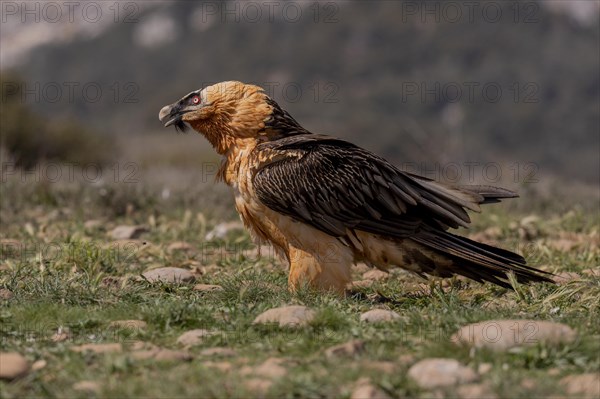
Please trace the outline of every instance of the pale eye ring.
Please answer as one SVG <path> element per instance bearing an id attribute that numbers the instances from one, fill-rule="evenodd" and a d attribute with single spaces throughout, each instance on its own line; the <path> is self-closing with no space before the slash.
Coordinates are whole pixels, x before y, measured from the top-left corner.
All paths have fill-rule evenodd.
<path id="1" fill-rule="evenodd" d="M 192 99 L 192 103 L 195 105 L 199 104 L 200 102 L 200 97 L 198 96 L 194 96 Z"/>

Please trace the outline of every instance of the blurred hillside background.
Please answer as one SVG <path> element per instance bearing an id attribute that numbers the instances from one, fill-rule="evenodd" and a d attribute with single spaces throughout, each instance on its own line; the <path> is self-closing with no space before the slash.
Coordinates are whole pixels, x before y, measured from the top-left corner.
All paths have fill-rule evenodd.
<path id="1" fill-rule="evenodd" d="M 426 1 L 218 2 L 212 1 L 78 2 L 69 6 L 60 2 L 2 2 L 0 65 L 2 75 L 1 160 L 27 169 L 47 161 L 128 165 L 155 170 L 140 176 L 145 182 L 160 178 L 161 171 L 195 170 L 199 174 L 214 173 L 207 165 L 218 160 L 206 142 L 195 134 L 182 135 L 163 128 L 157 118 L 158 110 L 193 90 L 221 80 L 238 80 L 260 84 L 307 129 L 345 138 L 385 156 L 399 166 L 436 178 L 496 182 L 519 188 L 532 182 L 552 193 L 562 187 L 588 187 L 579 195 L 598 197 L 600 134 L 600 103 L 599 2 L 595 1 Z"/>

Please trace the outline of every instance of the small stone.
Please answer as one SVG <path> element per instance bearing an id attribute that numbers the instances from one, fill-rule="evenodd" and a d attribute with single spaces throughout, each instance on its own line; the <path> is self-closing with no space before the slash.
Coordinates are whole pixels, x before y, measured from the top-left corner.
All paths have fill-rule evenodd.
<path id="1" fill-rule="evenodd" d="M 408 376 L 412 378 L 421 388 L 430 389 L 468 383 L 476 381 L 478 378 L 477 374 L 471 369 L 461 364 L 456 359 L 432 358 L 419 361 L 408 370 Z"/>
<path id="2" fill-rule="evenodd" d="M 388 394 L 371 383 L 367 381 L 359 381 L 354 389 L 351 394 L 350 399 L 392 399 Z"/>
<path id="3" fill-rule="evenodd" d="M 491 371 L 493 367 L 491 363 L 482 363 L 478 365 L 477 372 L 481 375 L 486 374 Z"/>
<path id="4" fill-rule="evenodd" d="M 93 230 L 97 229 L 101 227 L 103 223 L 99 220 L 89 220 L 84 223 L 84 229 L 89 230 Z"/>
<path id="5" fill-rule="evenodd" d="M 277 379 L 281 378 L 286 375 L 287 369 L 281 365 L 286 361 L 283 359 L 273 357 L 266 360 L 258 366 L 253 368 L 253 374 L 261 377 L 265 377 L 273 379 Z"/>
<path id="6" fill-rule="evenodd" d="M 564 343 L 569 343 L 574 341 L 577 335 L 575 331 L 565 324 L 556 323 L 547 321 L 527 320 L 491 320 L 489 321 L 471 324 L 464 326 L 456 333 L 451 337 L 452 342 L 459 344 L 465 344 L 472 347 L 479 348 L 488 348 L 493 350 L 502 351 L 515 347 L 536 345 L 540 342 L 556 345 Z"/>
<path id="7" fill-rule="evenodd" d="M 156 282 L 171 283 L 184 283 L 193 282 L 195 279 L 194 275 L 188 270 L 180 268 L 172 267 L 161 267 L 163 268 L 152 269 L 145 272 L 142 275 L 146 280 L 152 283 Z"/>
<path id="8" fill-rule="evenodd" d="M 210 241 L 216 239 L 224 239 L 229 232 L 236 230 L 243 230 L 244 228 L 243 223 L 235 221 L 237 222 L 226 222 L 217 224 L 211 231 L 206 234 L 205 239 L 206 241 Z"/>
<path id="9" fill-rule="evenodd" d="M 578 274 L 574 272 L 561 272 L 552 277 L 559 285 L 563 285 L 568 283 L 572 281 L 580 280 L 581 276 Z"/>
<path id="10" fill-rule="evenodd" d="M 362 262 L 360 262 L 352 266 L 351 270 L 354 272 L 361 274 L 361 275 L 371 270 L 372 268 Z"/>
<path id="11" fill-rule="evenodd" d="M 375 309 L 362 313 L 360 316 L 360 322 L 372 323 L 387 322 L 397 320 L 401 318 L 399 314 L 393 311 L 381 309 Z"/>
<path id="12" fill-rule="evenodd" d="M 69 333 L 61 329 L 55 333 L 51 338 L 52 341 L 57 343 L 66 341 L 68 339 L 71 337 Z"/>
<path id="13" fill-rule="evenodd" d="M 497 239 L 501 237 L 502 235 L 502 230 L 500 227 L 496 226 L 491 226 L 483 231 L 483 234 L 489 238 L 490 239 Z"/>
<path id="14" fill-rule="evenodd" d="M 230 348 L 208 348 L 201 351 L 200 355 L 208 357 L 233 357 L 237 355 L 236 351 Z"/>
<path id="15" fill-rule="evenodd" d="M 380 389 L 375 386 L 368 378 L 360 378 L 356 383 L 352 392 L 349 399 L 392 399 L 389 395 Z"/>
<path id="16" fill-rule="evenodd" d="M 258 393 L 264 393 L 268 391 L 273 384 L 273 382 L 269 380 L 261 378 L 253 378 L 245 381 L 244 384 L 247 389 L 251 391 L 254 391 Z"/>
<path id="17" fill-rule="evenodd" d="M 390 361 L 366 361 L 362 363 L 364 367 L 371 370 L 376 370 L 386 374 L 394 374 L 397 370 L 397 365 Z"/>
<path id="18" fill-rule="evenodd" d="M 157 349 L 159 348 L 155 345 L 149 342 L 141 341 L 134 341 L 130 343 L 129 342 L 128 349 L 131 351 L 152 350 Z"/>
<path id="19" fill-rule="evenodd" d="M 209 336 L 214 335 L 214 332 L 203 329 L 195 329 L 183 333 L 177 340 L 177 344 L 178 343 L 185 346 L 192 346 L 200 344 L 203 342 L 204 338 Z"/>
<path id="20" fill-rule="evenodd" d="M 353 281 L 351 284 L 350 289 L 355 288 L 367 288 L 371 287 L 374 283 L 374 280 L 370 280 L 364 279 L 365 280 L 361 280 Z"/>
<path id="21" fill-rule="evenodd" d="M 574 375 L 567 376 L 560 380 L 560 384 L 565 387 L 566 392 L 571 395 L 578 395 L 587 398 L 596 398 L 600 397 L 600 373 L 586 373 L 588 374 Z"/>
<path id="22" fill-rule="evenodd" d="M 0 379 L 5 380 L 13 380 L 24 376 L 30 371 L 30 367 L 29 363 L 25 357 L 18 353 L 14 352 L 0 352 Z"/>
<path id="23" fill-rule="evenodd" d="M 140 237 L 142 233 L 149 231 L 145 227 L 141 226 L 133 226 L 121 225 L 116 227 L 109 233 L 111 237 L 115 240 L 119 240 L 136 239 Z"/>
<path id="24" fill-rule="evenodd" d="M 588 276 L 596 277 L 600 277 L 600 268 L 589 268 L 591 269 L 586 269 L 582 271 L 582 274 L 584 274 Z"/>
<path id="25" fill-rule="evenodd" d="M 46 367 L 47 365 L 47 364 L 46 360 L 42 359 L 36 361 L 32 364 L 31 369 L 33 371 L 37 371 L 42 369 Z"/>
<path id="26" fill-rule="evenodd" d="M 342 344 L 336 345 L 325 350 L 325 355 L 327 358 L 346 357 L 353 357 L 359 355 L 364 352 L 365 348 L 365 342 L 361 340 L 352 340 Z"/>
<path id="27" fill-rule="evenodd" d="M 196 284 L 193 288 L 193 290 L 203 292 L 216 292 L 223 291 L 223 287 L 219 285 L 207 284 Z"/>
<path id="28" fill-rule="evenodd" d="M 557 376 L 561 374 L 561 370 L 560 369 L 555 367 L 556 368 L 550 368 L 547 373 L 548 373 L 549 376 L 553 376 L 553 377 Z"/>
<path id="29" fill-rule="evenodd" d="M 119 343 L 106 343 L 104 344 L 85 344 L 76 346 L 72 346 L 70 349 L 75 352 L 81 353 L 87 351 L 97 353 L 113 353 L 122 351 L 122 345 Z"/>
<path id="30" fill-rule="evenodd" d="M 179 252 L 177 251 L 184 252 L 191 252 L 195 251 L 195 247 L 189 243 L 180 241 L 178 242 L 174 242 L 169 245 L 167 249 L 170 252 Z"/>
<path id="31" fill-rule="evenodd" d="M 491 389 L 485 384 L 470 383 L 472 384 L 466 384 L 459 386 L 456 390 L 458 397 L 462 399 L 496 399 L 497 395 L 491 391 Z"/>
<path id="32" fill-rule="evenodd" d="M 116 320 L 118 321 L 113 321 L 109 323 L 109 327 L 119 329 L 134 331 L 144 330 L 147 326 L 147 322 L 140 320 Z"/>
<path id="33" fill-rule="evenodd" d="M 379 270 L 371 270 L 366 272 L 362 275 L 363 279 L 376 281 L 384 280 L 388 278 L 389 277 L 389 273 Z"/>
<path id="34" fill-rule="evenodd" d="M 413 364 L 415 361 L 415 356 L 410 354 L 399 355 L 397 362 L 400 364 L 405 366 Z"/>
<path id="35" fill-rule="evenodd" d="M 532 390 L 536 388 L 537 386 L 536 382 L 534 379 L 530 378 L 526 378 L 522 379 L 520 384 L 521 386 L 522 387 L 527 390 Z"/>
<path id="36" fill-rule="evenodd" d="M 144 350 L 131 352 L 131 356 L 135 359 L 139 360 L 143 360 L 152 359 L 158 361 L 189 361 L 193 359 L 193 357 L 189 352 L 179 351 L 161 348 L 155 348 L 157 349 Z"/>
<path id="37" fill-rule="evenodd" d="M 210 368 L 215 368 L 220 371 L 226 373 L 230 372 L 233 368 L 233 365 L 229 362 L 218 362 L 206 361 L 208 362 L 203 362 L 203 365 Z"/>
<path id="38" fill-rule="evenodd" d="M 99 392 L 100 390 L 100 384 L 94 381 L 93 381 L 83 380 L 85 381 L 80 381 L 74 384 L 73 383 L 72 389 L 77 391 L 92 392 Z"/>
<path id="39" fill-rule="evenodd" d="M 305 326 L 311 322 L 314 318 L 316 313 L 315 311 L 304 306 L 293 305 L 270 309 L 262 313 L 254 319 L 253 324 L 265 324 L 276 323 L 281 327 L 298 327 Z"/>
<path id="40" fill-rule="evenodd" d="M 12 298 L 13 296 L 13 292 L 7 289 L 3 288 L 1 289 L 0 290 L 0 300 L 8 300 Z"/>

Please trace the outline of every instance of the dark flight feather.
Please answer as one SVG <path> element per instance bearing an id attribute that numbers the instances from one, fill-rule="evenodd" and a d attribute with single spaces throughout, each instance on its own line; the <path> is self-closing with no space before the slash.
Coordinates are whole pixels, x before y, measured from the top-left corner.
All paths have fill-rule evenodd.
<path id="1" fill-rule="evenodd" d="M 552 281 L 540 271 L 528 266 L 522 257 L 509 251 L 476 242 L 447 232 L 448 227 L 468 226 L 470 219 L 465 209 L 478 211 L 480 205 L 518 196 L 509 190 L 488 186 L 448 186 L 420 176 L 402 172 L 382 158 L 348 142 L 330 137 L 303 132 L 295 126 L 295 121 L 279 122 L 280 125 L 294 126 L 293 134 L 259 145 L 259 150 L 278 154 L 277 160 L 259 169 L 253 177 L 253 187 L 260 201 L 270 208 L 347 242 L 349 231 L 358 230 L 392 239 L 410 239 L 454 261 L 451 272 L 461 274 L 479 281 L 483 280 L 507 287 L 506 272 L 513 272 L 519 282 Z"/>

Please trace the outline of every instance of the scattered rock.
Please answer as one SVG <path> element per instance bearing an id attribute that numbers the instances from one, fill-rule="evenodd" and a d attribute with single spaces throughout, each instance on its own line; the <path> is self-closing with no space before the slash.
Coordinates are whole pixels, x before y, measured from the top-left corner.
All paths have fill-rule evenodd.
<path id="1" fill-rule="evenodd" d="M 527 390 L 532 390 L 536 388 L 537 386 L 537 384 L 535 380 L 531 378 L 525 378 L 521 380 L 520 386 Z"/>
<path id="2" fill-rule="evenodd" d="M 218 348 L 208 348 L 201 351 L 200 354 L 201 356 L 212 357 L 233 357 L 237 355 L 236 351 L 230 348 L 220 348 L 216 347 Z"/>
<path id="3" fill-rule="evenodd" d="M 419 361 L 408 370 L 408 376 L 412 378 L 421 388 L 430 389 L 468 383 L 476 381 L 478 378 L 477 374 L 471 369 L 461 364 L 456 359 L 432 358 Z"/>
<path id="4" fill-rule="evenodd" d="M 75 346 L 73 346 L 70 348 L 72 351 L 80 353 L 88 351 L 96 353 L 107 353 L 122 352 L 122 345 L 119 343 L 106 343 L 104 344 L 86 344 Z"/>
<path id="5" fill-rule="evenodd" d="M 401 365 L 403 365 L 405 366 L 413 364 L 415 361 L 415 356 L 410 354 L 399 355 L 397 362 Z"/>
<path id="6" fill-rule="evenodd" d="M 364 273 L 362 277 L 364 278 L 362 279 L 377 281 L 383 280 L 388 278 L 389 277 L 389 273 L 380 270 L 374 269 L 376 270 L 370 270 Z"/>
<path id="7" fill-rule="evenodd" d="M 47 365 L 47 364 L 46 360 L 42 359 L 36 361 L 32 364 L 31 369 L 33 371 L 37 371 L 42 369 L 46 367 Z"/>
<path id="8" fill-rule="evenodd" d="M 484 230 L 483 233 L 486 236 L 490 239 L 497 239 L 501 237 L 503 233 L 501 228 L 497 226 L 491 226 Z"/>
<path id="9" fill-rule="evenodd" d="M 579 246 L 580 244 L 579 242 L 568 238 L 559 238 L 557 239 L 549 240 L 548 243 L 549 246 L 554 249 L 563 252 L 568 252 Z"/>
<path id="10" fill-rule="evenodd" d="M 391 397 L 385 392 L 374 385 L 366 379 L 360 379 L 356 384 L 355 388 L 352 392 L 350 398 L 353 399 L 391 399 Z"/>
<path id="11" fill-rule="evenodd" d="M 390 361 L 363 361 L 363 366 L 371 370 L 376 370 L 383 373 L 388 374 L 394 374 L 397 370 L 397 365 Z"/>
<path id="12" fill-rule="evenodd" d="M 5 380 L 13 380 L 24 376 L 30 371 L 30 367 L 29 363 L 25 357 L 18 353 L 14 352 L 0 352 L 0 379 Z"/>
<path id="13" fill-rule="evenodd" d="M 333 346 L 325 350 L 325 354 L 327 358 L 344 357 L 353 357 L 359 355 L 364 352 L 365 348 L 365 342 L 361 340 L 352 340 L 345 343 Z"/>
<path id="14" fill-rule="evenodd" d="M 121 225 L 116 227 L 109 233 L 111 237 L 115 240 L 119 240 L 136 239 L 140 237 L 144 233 L 148 231 L 145 227 L 141 226 L 133 226 Z"/>
<path id="15" fill-rule="evenodd" d="M 103 225 L 102 221 L 98 220 L 89 220 L 84 223 L 84 229 L 87 230 L 94 230 L 99 228 Z"/>
<path id="16" fill-rule="evenodd" d="M 147 326 L 147 322 L 140 320 L 116 320 L 118 321 L 113 321 L 109 323 L 109 327 L 119 329 L 134 331 L 144 330 Z"/>
<path id="17" fill-rule="evenodd" d="M 580 275 L 574 272 L 561 272 L 552 277 L 559 285 L 563 285 L 573 281 L 582 279 Z"/>
<path id="18" fill-rule="evenodd" d="M 69 332 L 61 328 L 58 329 L 58 330 L 51 338 L 52 341 L 57 343 L 59 342 L 63 342 L 70 338 L 71 338 L 71 336 Z"/>
<path id="19" fill-rule="evenodd" d="M 368 378 L 362 378 L 357 381 L 351 394 L 349 399 L 392 399 L 389 395 L 380 389 L 375 386 Z"/>
<path id="20" fill-rule="evenodd" d="M 596 398 L 600 397 L 600 374 L 596 373 L 586 373 L 588 374 L 574 375 L 567 376 L 560 380 L 560 384 L 564 386 L 567 393 L 573 395 L 580 395 L 587 398 Z"/>
<path id="21" fill-rule="evenodd" d="M 261 378 L 253 378 L 245 381 L 244 384 L 247 389 L 258 393 L 264 393 L 268 391 L 273 384 L 273 382 L 269 380 Z"/>
<path id="22" fill-rule="evenodd" d="M 128 350 L 133 351 L 149 350 L 154 349 L 158 349 L 158 347 L 150 342 L 142 341 L 133 341 L 127 345 Z"/>
<path id="23" fill-rule="evenodd" d="M 12 298 L 13 296 L 13 292 L 5 288 L 1 288 L 3 289 L 0 289 L 0 300 L 8 300 Z"/>
<path id="24" fill-rule="evenodd" d="M 482 384 L 473 383 L 471 384 L 466 384 L 459 386 L 456 390 L 458 397 L 462 399 L 496 399 L 497 395 L 490 389 L 488 385 Z"/>
<path id="25" fill-rule="evenodd" d="M 366 280 L 361 280 L 353 281 L 350 286 L 349 289 L 356 288 L 368 288 L 372 286 L 374 282 L 374 280 L 368 280 L 364 279 Z"/>
<path id="26" fill-rule="evenodd" d="M 190 353 L 183 351 L 179 351 L 162 348 L 155 348 L 155 349 L 135 351 L 131 352 L 131 356 L 135 359 L 139 360 L 143 360 L 152 359 L 158 361 L 189 361 L 193 359 L 193 357 Z"/>
<path id="27" fill-rule="evenodd" d="M 195 247 L 189 243 L 181 241 L 177 242 L 174 242 L 169 245 L 167 249 L 170 252 L 178 252 L 176 251 L 185 252 L 191 252 L 195 251 Z"/>
<path id="28" fill-rule="evenodd" d="M 173 283 L 184 283 L 193 282 L 195 279 L 194 275 L 188 270 L 180 268 L 172 267 L 164 267 L 148 270 L 141 275 L 148 281 L 152 283 L 154 282 Z"/>
<path id="29" fill-rule="evenodd" d="M 487 373 L 492 370 L 493 367 L 491 363 L 481 363 L 480 365 L 479 363 L 477 370 L 478 374 L 482 375 Z"/>
<path id="30" fill-rule="evenodd" d="M 293 305 L 270 309 L 262 313 L 254 319 L 253 324 L 262 324 L 277 323 L 281 327 L 298 327 L 308 325 L 314 318 L 316 313 L 315 311 L 304 306 Z"/>
<path id="31" fill-rule="evenodd" d="M 354 272 L 361 274 L 361 275 L 373 269 L 367 265 L 363 262 L 360 262 L 352 266 L 351 270 Z"/>
<path id="32" fill-rule="evenodd" d="M 582 271 L 582 275 L 583 274 L 594 277 L 600 277 L 600 268 L 589 268 L 591 269 L 586 269 Z"/>
<path id="33" fill-rule="evenodd" d="M 92 392 L 99 392 L 100 390 L 100 385 L 98 382 L 85 380 L 73 384 L 72 389 L 77 391 Z"/>
<path id="34" fill-rule="evenodd" d="M 488 348 L 493 350 L 502 351 L 519 346 L 528 346 L 535 345 L 541 342 L 554 345 L 573 342 L 576 337 L 576 332 L 568 326 L 563 324 L 546 321 L 526 320 L 492 320 L 485 322 L 470 324 L 463 327 L 456 333 L 452 336 L 451 340 L 455 343 L 460 344 L 465 344 L 477 348 Z"/>
<path id="35" fill-rule="evenodd" d="M 193 288 L 193 290 L 203 292 L 214 292 L 223 291 L 223 287 L 219 285 L 207 284 L 196 284 Z"/>
<path id="36" fill-rule="evenodd" d="M 178 343 L 185 346 L 192 346 L 200 344 L 203 342 L 204 338 L 209 336 L 214 335 L 214 332 L 203 329 L 195 329 L 183 333 L 177 340 L 177 344 Z"/>
<path id="37" fill-rule="evenodd" d="M 228 222 L 220 223 L 217 225 L 210 231 L 205 235 L 205 240 L 210 241 L 216 239 L 224 239 L 229 232 L 236 230 L 243 230 L 244 228 L 242 223 L 238 221 L 234 222 Z"/>
<path id="38" fill-rule="evenodd" d="M 258 366 L 252 368 L 252 374 L 257 376 L 270 378 L 275 379 L 281 378 L 286 375 L 287 369 L 281 365 L 286 361 L 284 359 L 271 357 Z"/>
<path id="39" fill-rule="evenodd" d="M 218 362 L 206 361 L 208 362 L 203 362 L 203 365 L 210 368 L 215 368 L 222 372 L 226 373 L 231 371 L 233 369 L 233 365 L 229 362 Z"/>
<path id="40" fill-rule="evenodd" d="M 360 321 L 368 323 L 375 323 L 392 321 L 400 319 L 400 315 L 393 311 L 381 309 L 375 309 L 362 313 L 360 316 Z"/>

